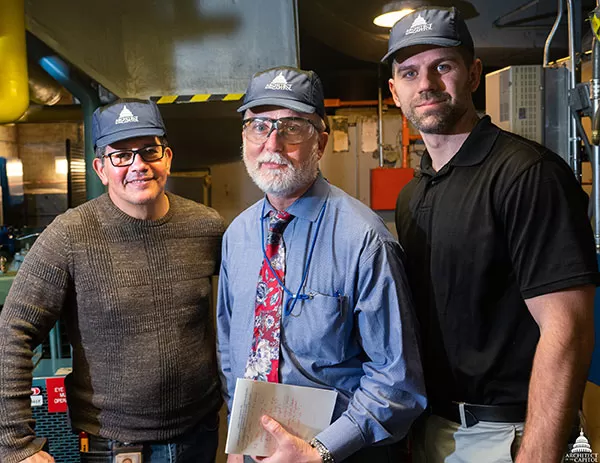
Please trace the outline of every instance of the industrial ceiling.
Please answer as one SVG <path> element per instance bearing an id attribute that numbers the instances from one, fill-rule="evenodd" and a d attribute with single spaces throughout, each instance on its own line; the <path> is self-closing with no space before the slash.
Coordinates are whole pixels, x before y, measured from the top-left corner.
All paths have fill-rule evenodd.
<path id="1" fill-rule="evenodd" d="M 387 0 L 299 0 L 300 52 L 302 65 L 317 71 L 324 80 L 327 94 L 333 98 L 352 99 L 373 99 L 377 93 L 377 73 L 376 62 L 384 54 L 387 47 L 387 30 L 374 25 L 371 20 L 384 8 Z M 565 0 L 505 0 L 501 1 L 475 0 L 469 3 L 464 1 L 438 0 L 444 3 L 467 9 L 472 17 L 466 21 L 473 36 L 477 54 L 482 59 L 485 73 L 510 65 L 527 64 L 541 64 L 545 42 L 556 16 L 559 3 L 567 4 Z M 596 5 L 594 0 L 576 0 L 573 7 L 581 28 L 584 46 L 590 42 L 589 23 L 585 20 Z M 567 53 L 568 47 L 566 6 L 561 25 L 552 44 L 551 59 L 563 58 Z M 384 79 L 388 71 L 383 71 Z"/>

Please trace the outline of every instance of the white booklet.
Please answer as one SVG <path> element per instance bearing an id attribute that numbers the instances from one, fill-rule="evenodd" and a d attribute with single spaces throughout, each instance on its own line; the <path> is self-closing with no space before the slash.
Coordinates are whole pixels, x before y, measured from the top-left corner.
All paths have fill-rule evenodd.
<path id="1" fill-rule="evenodd" d="M 274 453 L 276 448 L 276 442 L 261 424 L 261 417 L 266 414 L 276 420 L 290 433 L 304 440 L 310 440 L 330 424 L 338 392 L 328 390 L 243 379 L 237 379 L 229 425 L 225 452 L 229 454 L 240 454 L 256 456 L 268 456 Z"/>

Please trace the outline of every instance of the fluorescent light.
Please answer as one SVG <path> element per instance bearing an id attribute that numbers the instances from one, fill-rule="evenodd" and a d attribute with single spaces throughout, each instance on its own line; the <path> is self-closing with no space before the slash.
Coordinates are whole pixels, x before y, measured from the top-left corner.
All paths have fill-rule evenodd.
<path id="1" fill-rule="evenodd" d="M 388 28 L 392 28 L 395 23 L 403 17 L 415 10 L 412 8 L 403 8 L 405 9 L 395 11 L 391 11 L 380 15 L 376 17 L 373 21 L 374 24 L 378 26 Z"/>
<path id="2" fill-rule="evenodd" d="M 63 175 L 67 175 L 68 173 L 68 163 L 66 157 L 56 157 L 55 160 L 55 170 L 56 174 Z"/>
<path id="3" fill-rule="evenodd" d="M 7 177 L 22 177 L 23 175 L 23 165 L 21 161 L 19 160 L 12 159 L 7 161 L 6 166 L 6 173 Z"/>

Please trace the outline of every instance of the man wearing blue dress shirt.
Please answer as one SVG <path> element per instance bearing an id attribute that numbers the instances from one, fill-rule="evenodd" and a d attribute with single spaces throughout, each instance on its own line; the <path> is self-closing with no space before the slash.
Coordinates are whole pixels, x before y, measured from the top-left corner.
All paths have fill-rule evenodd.
<path id="1" fill-rule="evenodd" d="M 275 212 L 284 211 L 292 216 L 282 235 L 285 248 L 285 279 L 280 282 L 282 296 L 280 329 L 274 337 L 279 342 L 278 379 L 281 383 L 334 390 L 338 393 L 331 425 L 321 432 L 309 443 L 294 436 L 269 417 L 263 417 L 262 424 L 274 436 L 278 446 L 274 454 L 262 461 L 270 463 L 288 462 L 391 462 L 397 460 L 397 447 L 392 444 L 404 436 L 426 405 L 420 357 L 412 302 L 401 257 L 403 252 L 380 218 L 363 204 L 327 182 L 319 172 L 318 163 L 324 152 L 328 135 L 321 82 L 315 73 L 287 67 L 279 67 L 256 74 L 251 80 L 239 112 L 243 112 L 243 157 L 248 174 L 267 195 L 235 219 L 224 236 L 217 316 L 219 361 L 224 380 L 224 392 L 230 411 L 237 378 L 248 377 L 248 360 L 253 348 L 255 304 L 260 297 L 257 289 L 270 218 Z M 241 455 L 229 455 L 228 463 L 245 461 Z"/>

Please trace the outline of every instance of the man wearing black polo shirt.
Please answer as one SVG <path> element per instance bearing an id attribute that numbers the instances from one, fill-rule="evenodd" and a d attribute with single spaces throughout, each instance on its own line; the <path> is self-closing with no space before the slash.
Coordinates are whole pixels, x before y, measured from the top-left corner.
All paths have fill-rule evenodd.
<path id="1" fill-rule="evenodd" d="M 566 163 L 544 147 L 497 128 L 488 117 L 478 118 L 471 96 L 480 83 L 482 63 L 474 57 L 473 39 L 456 9 L 424 8 L 405 16 L 392 28 L 386 60 L 393 62 L 389 85 L 396 104 L 419 130 L 427 149 L 421 161 L 421 173 L 402 190 L 397 203 L 396 222 L 399 238 L 407 254 L 407 269 L 421 324 L 425 374 L 431 413 L 415 428 L 414 461 L 441 462 L 560 462 L 580 401 L 593 346 L 593 296 L 598 277 L 592 230 L 586 214 L 587 199 Z"/>

